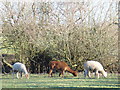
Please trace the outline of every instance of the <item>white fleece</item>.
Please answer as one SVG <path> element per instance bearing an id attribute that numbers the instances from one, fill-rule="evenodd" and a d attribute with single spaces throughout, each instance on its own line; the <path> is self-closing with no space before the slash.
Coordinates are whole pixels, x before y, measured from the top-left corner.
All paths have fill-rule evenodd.
<path id="1" fill-rule="evenodd" d="M 90 76 L 90 72 L 91 70 L 95 70 L 95 73 L 98 77 L 99 79 L 99 75 L 98 71 L 99 71 L 104 75 L 102 76 L 107 77 L 107 74 L 104 70 L 102 65 L 97 61 L 88 61 L 84 63 L 84 68 L 85 74 L 84 72 L 85 78 L 87 74 L 89 78 Z"/>
<path id="2" fill-rule="evenodd" d="M 27 70 L 24 64 L 17 62 L 13 65 L 13 70 L 15 70 L 19 72 L 24 72 L 22 73 L 28 74 Z"/>

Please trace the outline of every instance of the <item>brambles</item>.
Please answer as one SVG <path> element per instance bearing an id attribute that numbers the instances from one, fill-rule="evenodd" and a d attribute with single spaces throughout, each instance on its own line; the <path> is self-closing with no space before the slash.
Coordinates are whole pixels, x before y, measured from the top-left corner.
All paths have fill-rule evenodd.
<path id="1" fill-rule="evenodd" d="M 113 72 L 117 72 L 119 68 L 114 66 L 119 66 L 118 63 L 118 36 L 117 25 L 113 23 L 118 21 L 117 20 L 117 14 L 116 12 L 117 2 L 113 1 L 114 2 L 107 2 L 108 7 L 105 6 L 106 3 L 101 3 L 103 2 L 96 3 L 96 7 L 89 2 L 79 3 L 35 3 L 37 2 L 29 3 L 23 3 L 19 2 L 17 3 L 11 2 L 13 3 L 5 2 L 7 3 L 2 3 L 4 9 L 1 10 L 2 14 L 1 15 L 2 25 L 1 23 L 2 29 L 2 36 L 3 40 L 2 44 L 2 48 L 6 48 L 7 52 L 11 51 L 15 55 L 15 59 L 14 62 L 19 61 L 24 63 L 28 67 L 30 72 L 34 73 L 38 73 L 47 72 L 48 70 L 48 65 L 49 61 L 54 60 L 52 59 L 64 61 L 66 62 L 74 69 L 82 71 L 83 69 L 83 62 L 89 60 L 95 60 L 100 62 L 104 66 L 107 71 Z"/>

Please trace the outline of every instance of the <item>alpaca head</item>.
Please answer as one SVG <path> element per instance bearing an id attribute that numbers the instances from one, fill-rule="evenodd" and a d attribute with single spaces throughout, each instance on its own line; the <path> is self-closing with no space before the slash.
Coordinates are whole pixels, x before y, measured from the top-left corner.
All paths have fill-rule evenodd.
<path id="1" fill-rule="evenodd" d="M 103 75 L 106 79 L 107 75 L 107 72 L 104 71 Z"/>
<path id="2" fill-rule="evenodd" d="M 73 74 L 74 76 L 78 76 L 78 72 L 75 71 Z"/>
<path id="3" fill-rule="evenodd" d="M 25 76 L 28 80 L 29 78 L 29 74 L 25 74 Z"/>
<path id="4" fill-rule="evenodd" d="M 107 77 L 107 72 L 104 72 L 104 77 Z"/>

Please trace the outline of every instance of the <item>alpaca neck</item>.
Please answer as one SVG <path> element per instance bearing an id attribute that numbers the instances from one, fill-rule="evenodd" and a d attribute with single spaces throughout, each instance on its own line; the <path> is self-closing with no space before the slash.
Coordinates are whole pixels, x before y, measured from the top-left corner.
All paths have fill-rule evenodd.
<path id="1" fill-rule="evenodd" d="M 67 70 L 69 72 L 73 74 L 76 72 L 74 71 L 68 67 Z"/>
<path id="2" fill-rule="evenodd" d="M 26 74 L 28 74 L 27 70 L 25 69 L 22 71 Z"/>
<path id="3" fill-rule="evenodd" d="M 106 77 L 106 73 L 103 69 L 101 72 L 104 77 Z"/>

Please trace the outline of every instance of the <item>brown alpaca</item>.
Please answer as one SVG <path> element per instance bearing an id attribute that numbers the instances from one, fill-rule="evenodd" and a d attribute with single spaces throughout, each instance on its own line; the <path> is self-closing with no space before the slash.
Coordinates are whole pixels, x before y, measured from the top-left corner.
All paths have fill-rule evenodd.
<path id="1" fill-rule="evenodd" d="M 61 61 L 51 61 L 49 64 L 50 69 L 49 76 L 52 76 L 52 72 L 54 68 L 58 70 L 60 70 L 60 72 L 59 77 L 60 75 L 64 76 L 64 72 L 67 71 L 70 73 L 71 73 L 75 76 L 79 75 L 78 74 L 77 72 L 72 70 L 65 62 Z"/>

